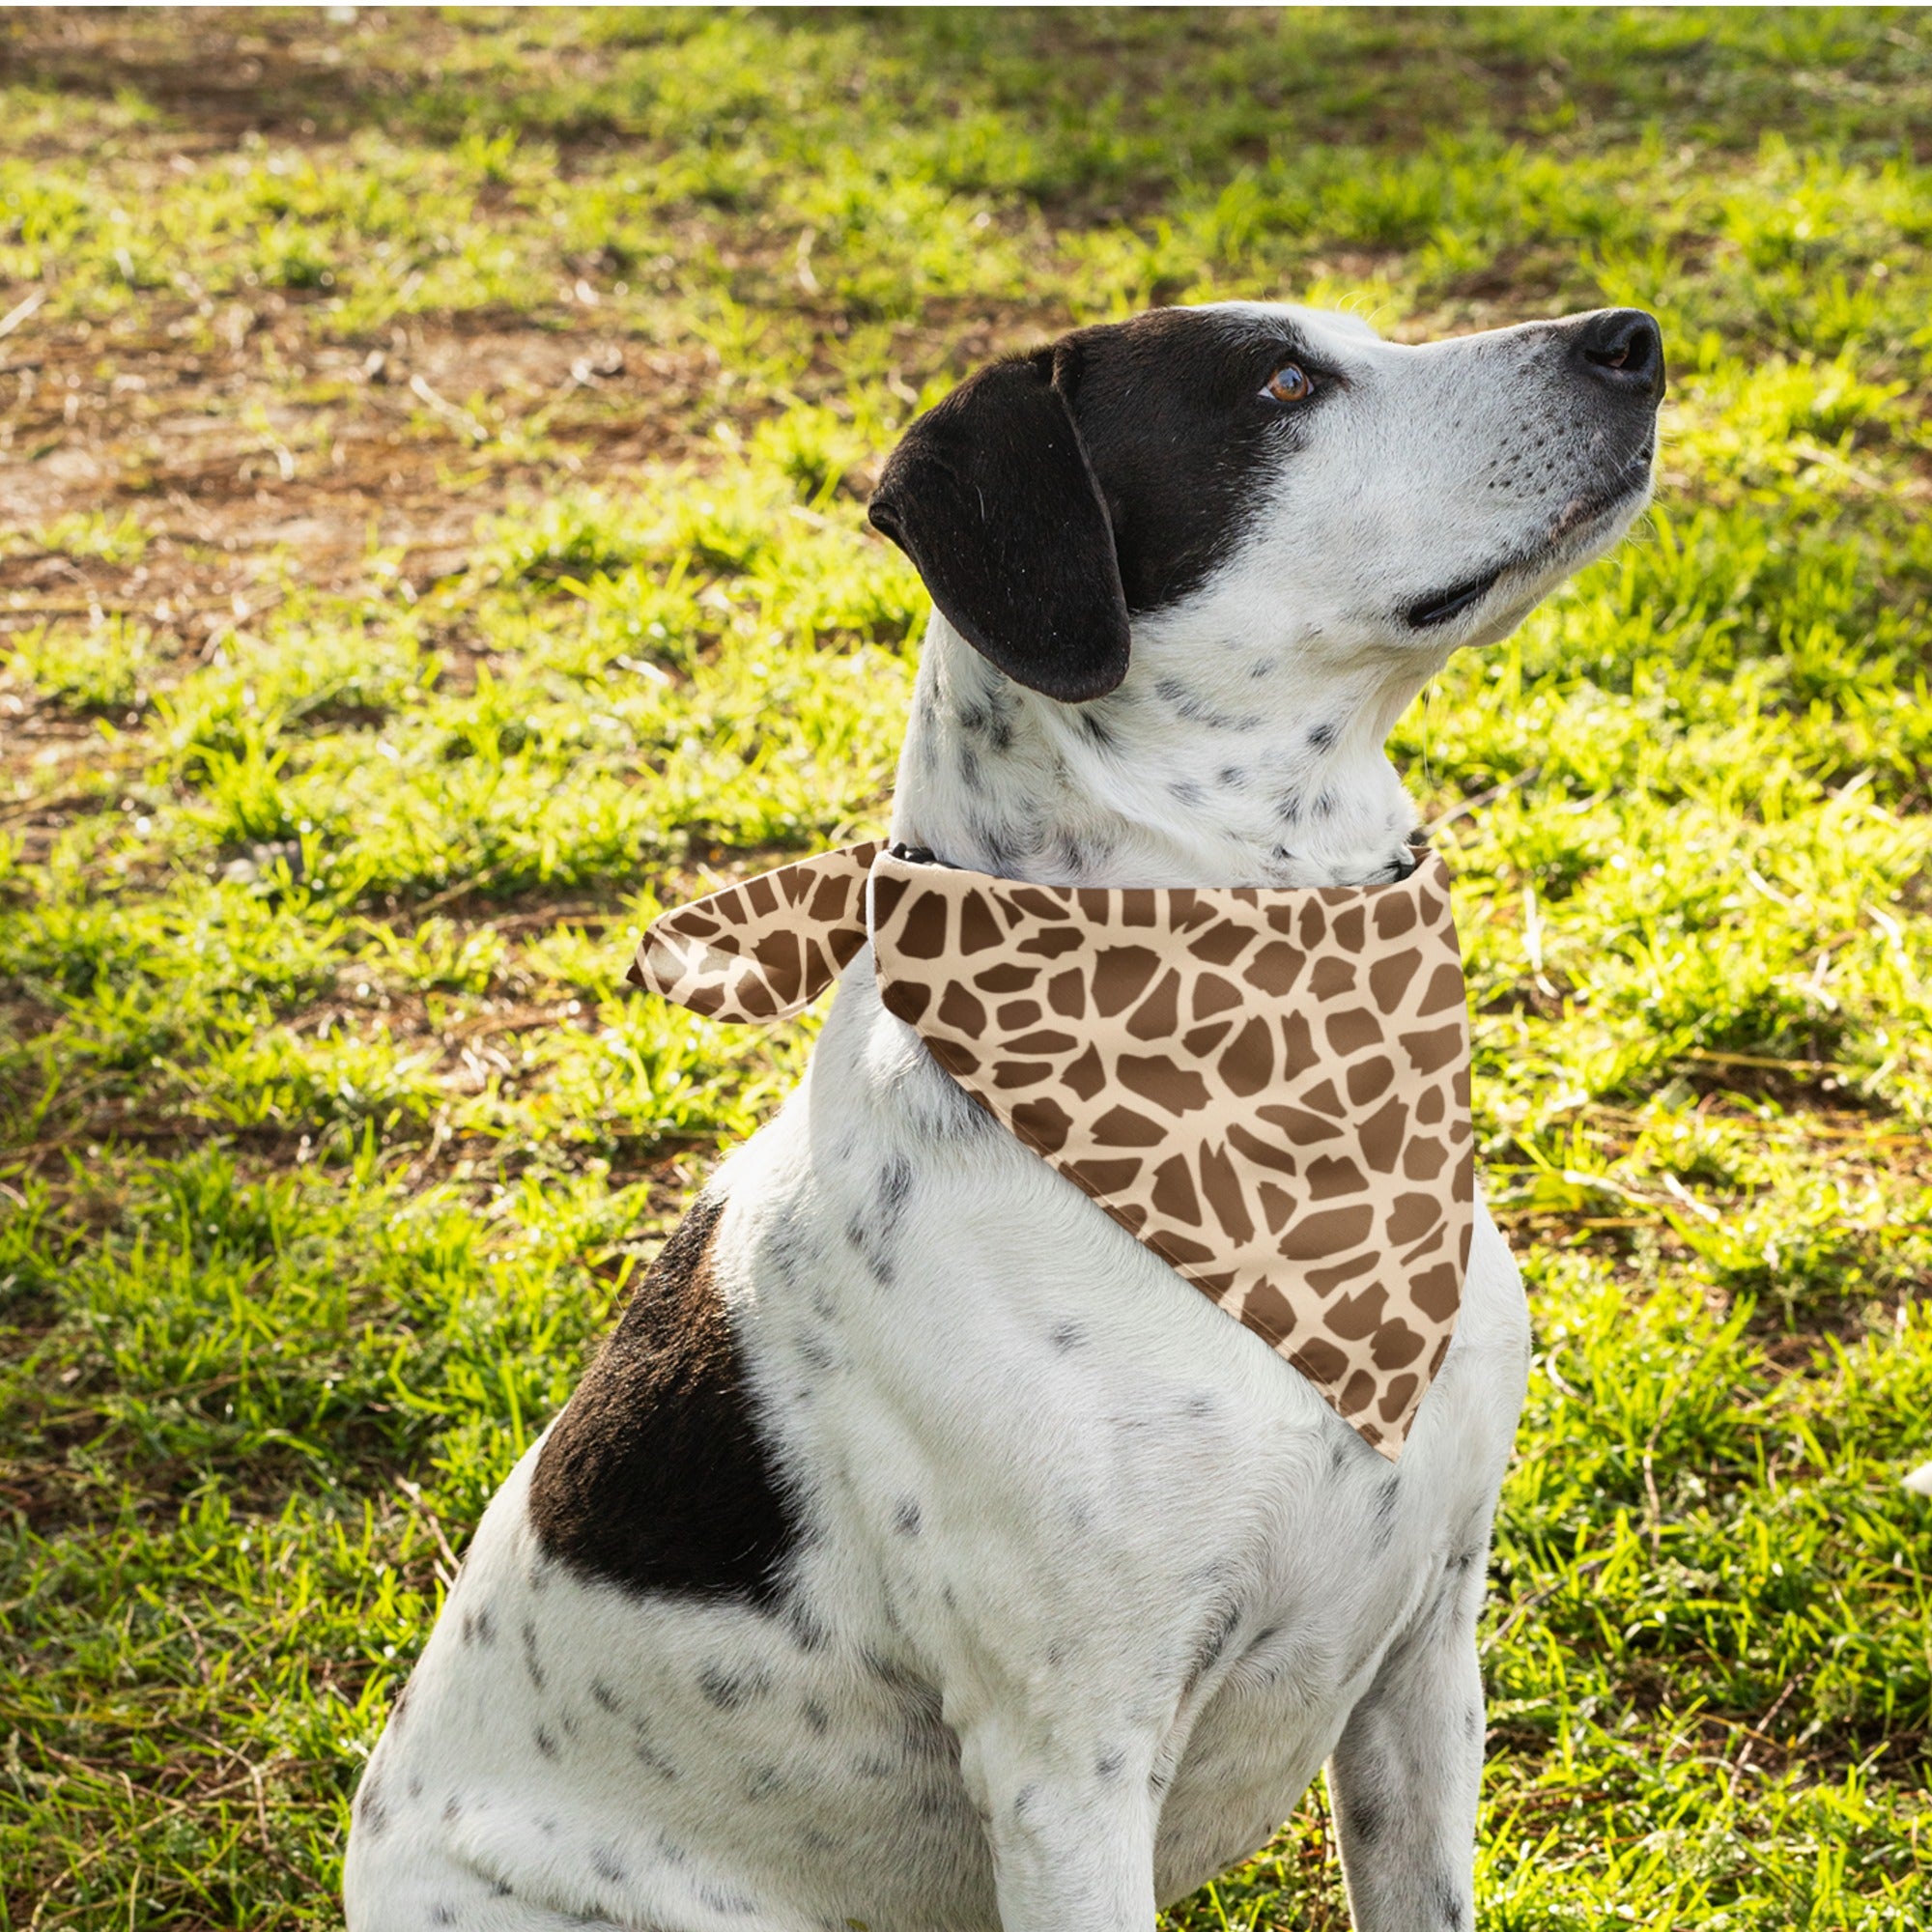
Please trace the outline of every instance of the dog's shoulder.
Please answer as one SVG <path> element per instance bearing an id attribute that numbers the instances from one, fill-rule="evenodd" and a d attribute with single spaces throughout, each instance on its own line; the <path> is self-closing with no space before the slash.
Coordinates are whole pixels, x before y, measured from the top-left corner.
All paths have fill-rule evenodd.
<path id="1" fill-rule="evenodd" d="M 546 1553 L 583 1574 L 640 1592 L 768 1601 L 796 1535 L 796 1523 L 756 1414 L 737 1340 L 716 1278 L 715 1248 L 725 1201 L 715 1191 L 699 1198 L 660 1252 L 546 1440 L 528 1492 L 530 1525 Z"/>

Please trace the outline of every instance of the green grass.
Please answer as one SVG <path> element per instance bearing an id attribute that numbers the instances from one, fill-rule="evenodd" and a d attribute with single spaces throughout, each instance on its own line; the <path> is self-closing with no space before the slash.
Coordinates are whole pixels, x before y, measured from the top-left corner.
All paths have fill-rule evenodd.
<path id="1" fill-rule="evenodd" d="M 485 1497 L 548 1415 L 714 1150 L 749 1133 L 798 1072 L 814 1022 L 764 1036 L 709 1025 L 619 989 L 634 936 L 661 899 L 881 826 L 924 605 L 916 578 L 863 524 L 865 493 L 903 422 L 987 355 L 1155 300 L 1276 294 L 1358 306 L 1405 338 L 1626 300 L 1661 314 L 1672 363 L 1659 506 L 1640 533 L 1490 654 L 1458 662 L 1401 725 L 1397 749 L 1454 865 L 1477 1016 L 1477 1111 L 1488 1184 L 1529 1274 L 1539 1348 L 1485 1626 L 1492 1723 L 1478 1897 L 1486 1932 L 1599 1927 L 1870 1928 L 1922 1925 L 1932 1862 L 1932 1520 L 1896 1478 L 1932 1449 L 1932 691 L 1927 675 L 1932 38 L 1922 14 L 1714 13 L 594 14 L 21 14 L 8 23 L 1 107 L 0 366 L 0 1928 L 264 1928 L 330 1923 L 348 1795 Z M 1175 1932 L 1345 1922 L 1319 1790 L 1263 1856 L 1169 1916 Z"/>

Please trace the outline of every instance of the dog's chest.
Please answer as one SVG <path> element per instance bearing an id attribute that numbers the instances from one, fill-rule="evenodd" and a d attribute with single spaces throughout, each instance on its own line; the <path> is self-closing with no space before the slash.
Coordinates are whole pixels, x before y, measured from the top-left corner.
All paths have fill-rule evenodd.
<path id="1" fill-rule="evenodd" d="M 724 1258 L 756 1383 L 823 1540 L 798 1572 L 829 1620 L 923 1672 L 963 1679 L 1026 1669 L 1092 1681 L 1096 1700 L 1120 1698 L 1124 1684 L 1175 1698 L 1175 1747 L 1195 1740 L 1235 1777 L 1277 1783 L 1284 1759 L 1321 1754 L 1388 1640 L 1456 1559 L 1481 1548 L 1520 1392 L 1526 1343 L 1519 1285 L 1491 1225 L 1482 1220 L 1460 1335 L 1400 1464 L 1379 1458 L 1284 1360 L 1207 1301 L 972 1105 L 876 1006 L 860 960 L 820 1042 L 807 1088 L 725 1177 L 741 1211 Z"/>
<path id="2" fill-rule="evenodd" d="M 1069 1784 L 1133 1774 L 1152 1808 L 1157 1889 L 1177 1897 L 1264 1839 L 1314 1776 L 1393 1640 L 1481 1549 L 1522 1380 L 1521 1296 L 1492 1227 L 1480 1218 L 1459 1334 L 1398 1464 L 1383 1461 L 1278 1354 L 1194 1291 L 965 1098 L 869 998 L 863 962 L 854 968 L 798 1094 L 721 1174 L 712 1264 L 793 1524 L 781 1591 L 765 1604 L 727 1604 L 582 1577 L 552 1549 L 529 1499 L 534 1454 L 494 1505 L 417 1677 L 407 1725 L 392 1724 L 370 1778 L 389 1835 L 358 1840 L 369 1872 L 432 1842 L 523 1895 L 665 1923 L 706 1896 L 761 1898 L 784 1925 L 802 1911 L 905 1928 L 996 1924 L 985 1828 L 1005 1751 L 1057 1753 Z"/>

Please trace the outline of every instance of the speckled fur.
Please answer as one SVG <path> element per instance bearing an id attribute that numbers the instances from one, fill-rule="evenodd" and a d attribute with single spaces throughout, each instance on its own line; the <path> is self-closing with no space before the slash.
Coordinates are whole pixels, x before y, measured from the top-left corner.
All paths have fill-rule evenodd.
<path id="1" fill-rule="evenodd" d="M 1492 1511 L 1523 1388 L 1529 1332 L 1516 1267 L 1481 1208 L 1457 1339 L 1393 1470 L 1258 1338 L 1228 1319 L 969 1102 L 880 1002 L 865 953 L 842 980 L 805 1083 L 706 1190 L 723 1204 L 708 1258 L 799 1532 L 762 1603 L 641 1594 L 582 1574 L 540 1548 L 527 1504 L 536 1448 L 497 1495 L 359 1792 L 346 1877 L 352 1932 L 608 1926 L 649 1932 L 1147 1932 L 1154 1912 L 1262 1843 L 1326 1762 L 1359 1932 L 1465 1932 L 1484 1720 L 1474 1641 Z M 1574 507 L 1610 458 L 1571 431 L 1548 326 L 1415 350 L 1380 344 L 1358 324 L 1292 310 L 1216 310 L 1230 327 L 1292 326 L 1349 375 L 1349 392 L 1262 487 L 1230 558 L 1181 605 L 1135 620 L 1132 668 L 1119 691 L 1081 707 L 1053 703 L 995 673 L 935 616 L 919 680 L 893 831 L 957 863 L 1057 883 L 1346 884 L 1387 875 L 1413 815 L 1379 748 L 1393 719 L 1453 646 L 1498 638 L 1564 574 L 1615 540 L 1642 497 L 1579 526 Z M 1394 613 L 1496 552 L 1543 547 L 1461 619 L 1418 633 Z"/>

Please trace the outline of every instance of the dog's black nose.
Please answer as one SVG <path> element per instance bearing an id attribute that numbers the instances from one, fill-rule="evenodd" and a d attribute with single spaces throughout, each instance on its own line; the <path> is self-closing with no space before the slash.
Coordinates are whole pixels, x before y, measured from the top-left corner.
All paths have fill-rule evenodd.
<path id="1" fill-rule="evenodd" d="M 1644 311 L 1627 308 L 1606 310 L 1586 319 L 1579 332 L 1573 352 L 1586 372 L 1593 378 L 1624 392 L 1641 395 L 1656 403 L 1662 396 L 1666 383 L 1661 331 L 1655 319 Z"/>

